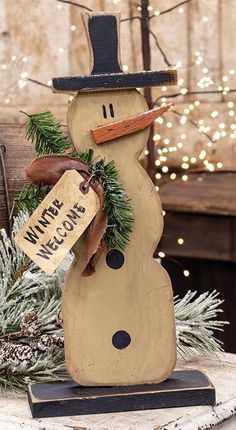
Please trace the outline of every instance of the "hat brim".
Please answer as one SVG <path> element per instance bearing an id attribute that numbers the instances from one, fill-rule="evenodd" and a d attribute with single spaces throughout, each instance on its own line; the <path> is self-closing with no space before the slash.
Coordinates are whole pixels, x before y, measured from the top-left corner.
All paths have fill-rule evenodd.
<path id="1" fill-rule="evenodd" d="M 114 89 L 133 88 L 159 86 L 168 86 L 177 84 L 177 74 L 176 70 L 166 70 L 164 71 L 146 71 L 131 73 L 121 73 L 99 74 L 95 74 L 71 77 L 65 77 L 53 78 L 52 82 L 53 90 L 54 92 L 61 91 L 89 91 Z"/>

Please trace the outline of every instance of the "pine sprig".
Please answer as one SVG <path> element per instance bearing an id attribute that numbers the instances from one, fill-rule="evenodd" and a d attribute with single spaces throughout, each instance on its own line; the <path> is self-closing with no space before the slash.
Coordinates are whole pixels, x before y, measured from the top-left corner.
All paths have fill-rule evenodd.
<path id="1" fill-rule="evenodd" d="M 119 175 L 113 160 L 106 165 L 104 160 L 100 160 L 95 163 L 93 161 L 93 150 L 89 149 L 83 152 L 74 151 L 67 155 L 71 157 L 78 157 L 92 168 L 96 178 L 103 185 L 105 198 L 104 210 L 106 210 L 108 219 L 108 226 L 103 238 L 108 248 L 116 248 L 123 251 L 129 242 L 129 234 L 132 232 L 134 221 L 132 214 L 132 206 L 118 177 Z M 49 110 L 44 111 L 44 112 L 28 115 L 29 119 L 26 124 L 26 137 L 34 142 L 37 154 L 63 154 L 70 146 L 68 139 L 61 131 L 60 124 Z M 31 214 L 37 207 L 50 190 L 50 188 L 39 185 L 26 186 L 21 192 L 14 202 L 14 207 L 16 214 L 20 211 L 27 211 Z"/>
<path id="2" fill-rule="evenodd" d="M 206 355 L 223 351 L 221 342 L 214 337 L 214 331 L 223 331 L 223 326 L 229 322 L 224 321 L 220 321 L 215 318 L 222 312 L 221 306 L 224 300 L 219 299 L 219 293 L 215 291 L 210 292 L 205 292 L 195 299 L 197 292 L 188 291 L 184 298 L 180 299 L 176 296 L 175 303 L 176 329 L 178 348 L 179 352 L 184 358 L 197 353 Z"/>
<path id="3" fill-rule="evenodd" d="M 14 200 L 12 209 L 12 213 L 26 212 L 30 214 L 31 215 L 42 201 L 48 193 L 50 191 L 50 187 L 49 186 L 45 186 L 41 184 L 33 184 L 29 185 L 25 185 L 18 195 Z"/>
<path id="4" fill-rule="evenodd" d="M 108 248 L 115 248 L 123 251 L 129 242 L 129 234 L 133 231 L 134 219 L 132 215 L 132 206 L 128 197 L 125 193 L 124 189 L 118 178 L 118 173 L 114 161 L 110 161 L 106 166 L 103 159 L 93 165 L 95 173 L 99 178 L 102 183 L 104 189 L 105 199 L 104 209 L 106 210 L 108 219 L 108 226 L 104 236 L 104 240 Z"/>
<path id="5" fill-rule="evenodd" d="M 42 337 L 48 336 L 49 342 L 53 335 L 62 337 L 62 330 L 58 324 L 58 312 L 60 308 L 61 292 L 64 283 L 65 275 L 72 260 L 70 254 L 53 275 L 47 275 L 32 262 L 25 268 L 25 255 L 7 235 L 6 231 L 1 229 L 0 244 L 0 335 L 5 336 L 0 345 L 0 393 L 9 388 L 16 392 L 25 390 L 29 381 L 43 381 L 56 379 L 60 377 L 60 373 L 65 371 L 65 367 L 62 341 L 59 346 L 53 343 L 53 345 L 40 350 L 34 356 L 35 348 Z M 177 351 L 187 359 L 200 354 L 211 355 L 222 351 L 221 343 L 214 336 L 215 330 L 221 330 L 227 322 L 215 320 L 221 311 L 222 300 L 218 298 L 218 293 L 214 291 L 211 293 L 207 292 L 196 297 L 196 292 L 189 291 L 182 299 L 176 298 L 174 303 L 177 335 Z M 18 357 L 8 351 L 7 355 L 6 335 L 18 332 L 22 327 L 22 319 L 33 312 L 34 311 L 42 325 L 40 330 L 42 335 L 27 336 L 17 339 L 11 338 L 9 348 L 13 345 L 18 349 Z M 22 213 L 14 219 L 12 234 L 14 236 L 26 222 L 27 216 Z M 32 350 L 32 356 L 20 355 L 20 349 L 26 345 Z M 15 276 L 16 272 L 21 272 L 20 276 Z"/>
<path id="6" fill-rule="evenodd" d="M 78 157 L 92 168 L 95 176 L 98 181 L 100 181 L 103 186 L 105 199 L 104 208 L 107 212 L 108 224 L 105 234 L 103 238 L 108 248 L 108 249 L 115 248 L 123 251 L 129 242 L 129 236 L 133 229 L 134 221 L 132 213 L 132 206 L 128 197 L 126 194 L 123 186 L 119 180 L 119 173 L 113 160 L 106 165 L 104 159 L 100 160 L 95 163 L 93 161 L 93 150 L 90 149 L 83 153 L 74 151 L 70 156 Z"/>
<path id="7" fill-rule="evenodd" d="M 35 143 L 35 148 L 38 155 L 51 154 L 61 154 L 65 152 L 71 145 L 68 139 L 61 130 L 61 126 L 60 124 L 49 110 L 44 110 L 46 111 L 29 115 L 22 111 L 21 112 L 27 115 L 29 119 L 26 124 L 26 135 L 27 139 Z"/>

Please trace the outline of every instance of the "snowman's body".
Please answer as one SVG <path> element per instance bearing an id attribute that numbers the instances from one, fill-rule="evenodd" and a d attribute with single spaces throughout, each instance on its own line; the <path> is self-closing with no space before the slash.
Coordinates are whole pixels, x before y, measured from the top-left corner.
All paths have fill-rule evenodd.
<path id="1" fill-rule="evenodd" d="M 84 151 L 89 148 L 94 149 L 94 157 L 98 156 L 105 159 L 106 164 L 113 159 L 119 172 L 119 177 L 131 201 L 135 221 L 129 244 L 123 253 L 124 261 L 120 268 L 113 269 L 109 266 L 106 253 L 101 257 L 92 276 L 82 278 L 81 271 L 84 266 L 83 255 L 83 237 L 77 245 L 79 258 L 76 256 L 68 274 L 63 294 L 63 309 L 66 365 L 73 379 L 83 385 L 130 385 L 162 381 L 170 375 L 175 365 L 176 357 L 175 325 L 171 284 L 168 275 L 161 265 L 153 259 L 153 254 L 162 233 L 163 225 L 162 209 L 159 198 L 154 186 L 146 173 L 139 163 L 138 158 L 147 142 L 149 128 L 97 146 L 91 134 L 91 129 L 144 112 L 148 109 L 145 99 L 136 89 L 127 90 L 105 91 L 78 93 L 70 106 L 68 114 L 68 126 L 73 143 L 77 150 Z"/>

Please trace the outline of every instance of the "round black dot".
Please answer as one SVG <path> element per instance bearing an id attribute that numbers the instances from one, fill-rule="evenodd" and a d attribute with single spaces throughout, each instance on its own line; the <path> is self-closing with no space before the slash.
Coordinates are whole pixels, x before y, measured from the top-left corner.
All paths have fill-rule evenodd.
<path id="1" fill-rule="evenodd" d="M 115 348 L 119 349 L 123 349 L 127 347 L 130 344 L 131 340 L 130 334 L 123 330 L 120 330 L 115 333 L 112 338 L 112 343 Z"/>
<path id="2" fill-rule="evenodd" d="M 109 267 L 113 269 L 120 269 L 123 265 L 125 260 L 124 256 L 121 251 L 115 249 L 110 251 L 109 251 L 106 256 L 106 262 Z"/>

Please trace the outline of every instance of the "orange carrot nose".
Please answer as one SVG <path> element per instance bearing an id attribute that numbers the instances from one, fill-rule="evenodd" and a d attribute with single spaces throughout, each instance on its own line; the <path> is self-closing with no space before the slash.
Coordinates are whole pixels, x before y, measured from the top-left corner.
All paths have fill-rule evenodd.
<path id="1" fill-rule="evenodd" d="M 96 143 L 99 144 L 133 133 L 143 129 L 149 126 L 154 120 L 173 107 L 172 103 L 162 107 L 158 107 L 148 111 L 139 114 L 134 117 L 129 118 L 117 121 L 106 125 L 100 126 L 91 130 L 93 136 Z"/>

